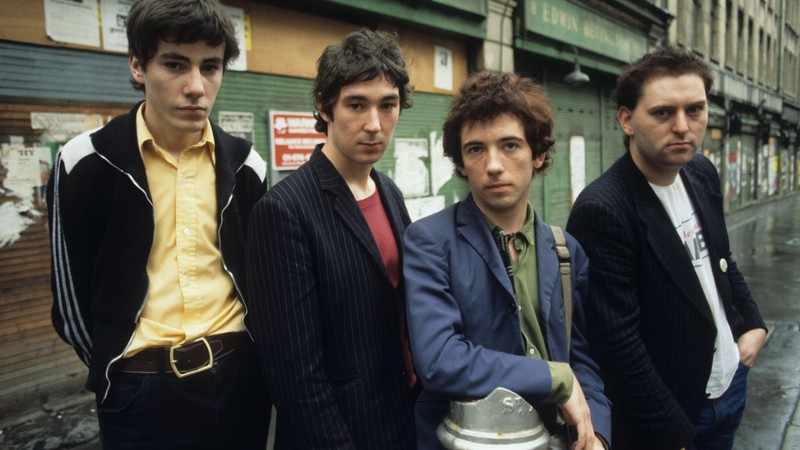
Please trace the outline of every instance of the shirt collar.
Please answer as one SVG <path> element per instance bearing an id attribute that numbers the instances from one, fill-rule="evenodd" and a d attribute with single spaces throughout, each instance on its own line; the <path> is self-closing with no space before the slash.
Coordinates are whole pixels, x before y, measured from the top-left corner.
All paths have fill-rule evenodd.
<path id="1" fill-rule="evenodd" d="M 516 238 L 520 238 L 527 244 L 533 243 L 535 238 L 534 225 L 534 211 L 530 202 L 528 202 L 526 212 L 526 218 L 521 229 L 517 232 Z M 494 231 L 497 227 L 487 216 L 483 215 L 484 219 L 488 226 L 490 231 Z"/>
<path id="2" fill-rule="evenodd" d="M 154 141 L 154 139 L 144 119 L 144 109 L 147 102 L 142 102 L 137 112 L 136 119 L 136 131 L 138 147 L 141 155 L 147 149 L 155 150 L 159 148 Z M 215 152 L 214 154 L 215 143 L 213 133 L 208 120 L 207 119 L 202 132 L 201 138 L 197 143 L 187 148 L 194 148 L 204 146 L 210 153 L 211 160 L 215 165 Z"/>

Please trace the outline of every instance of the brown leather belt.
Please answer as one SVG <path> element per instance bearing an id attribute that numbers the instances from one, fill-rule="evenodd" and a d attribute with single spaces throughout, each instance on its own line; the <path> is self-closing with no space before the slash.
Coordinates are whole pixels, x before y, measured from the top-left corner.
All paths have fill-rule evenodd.
<path id="1" fill-rule="evenodd" d="M 181 378 L 202 372 L 213 367 L 214 362 L 230 354 L 240 347 L 251 341 L 246 332 L 235 332 L 203 337 L 195 341 L 178 346 L 166 347 L 153 347 L 145 349 L 130 357 L 122 359 L 114 366 L 114 370 L 127 373 L 146 374 L 157 374 L 172 373 Z"/>

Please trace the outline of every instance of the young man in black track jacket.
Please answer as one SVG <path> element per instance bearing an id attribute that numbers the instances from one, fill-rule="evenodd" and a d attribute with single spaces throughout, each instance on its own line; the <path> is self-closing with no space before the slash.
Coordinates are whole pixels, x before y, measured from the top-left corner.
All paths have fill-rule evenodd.
<path id="1" fill-rule="evenodd" d="M 238 54 L 232 21 L 217 0 L 141 0 L 133 4 L 128 20 L 129 60 L 134 87 L 144 91 L 146 100 L 100 129 L 84 133 L 67 143 L 59 154 L 47 189 L 52 251 L 53 322 L 56 330 L 90 369 L 86 387 L 96 393 L 101 440 L 105 448 L 155 448 L 265 449 L 270 409 L 250 337 L 244 325 L 246 288 L 244 260 L 245 232 L 252 206 L 266 190 L 266 164 L 247 141 L 227 134 L 208 120 L 227 62 Z"/>

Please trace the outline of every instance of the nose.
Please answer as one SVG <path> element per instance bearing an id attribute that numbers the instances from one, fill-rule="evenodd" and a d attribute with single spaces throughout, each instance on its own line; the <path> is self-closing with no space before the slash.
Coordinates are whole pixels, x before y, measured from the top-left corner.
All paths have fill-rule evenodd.
<path id="1" fill-rule="evenodd" d="M 364 125 L 364 130 L 370 133 L 376 133 L 380 131 L 381 127 L 379 113 L 376 108 L 370 108 L 367 112 Z"/>
<path id="2" fill-rule="evenodd" d="M 490 147 L 487 152 L 487 162 L 486 167 L 487 173 L 494 174 L 498 174 L 504 172 L 504 167 L 503 163 L 501 159 L 501 152 L 497 149 L 493 147 Z"/>
<path id="3" fill-rule="evenodd" d="M 673 125 L 673 130 L 677 133 L 686 133 L 689 129 L 687 116 L 684 110 L 679 110 L 675 116 L 675 121 Z"/>
<path id="4" fill-rule="evenodd" d="M 204 96 L 204 90 L 203 77 L 200 72 L 199 68 L 193 68 L 187 73 L 184 88 L 184 95 L 191 98 L 196 98 Z"/>

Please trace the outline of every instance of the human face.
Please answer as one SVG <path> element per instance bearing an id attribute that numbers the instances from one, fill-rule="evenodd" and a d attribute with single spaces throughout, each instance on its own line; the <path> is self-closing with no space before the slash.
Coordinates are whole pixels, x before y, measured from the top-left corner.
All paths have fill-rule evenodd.
<path id="1" fill-rule="evenodd" d="M 702 142 L 708 122 L 707 98 L 702 78 L 694 73 L 678 76 L 662 76 L 650 79 L 643 84 L 638 102 L 632 111 L 624 107 L 618 110 L 618 120 L 625 134 L 630 137 L 630 149 L 634 162 L 650 182 L 660 185 L 668 185 L 672 183 L 680 169 L 689 162 Z"/>
<path id="2" fill-rule="evenodd" d="M 463 166 L 458 168 L 459 173 L 467 178 L 473 198 L 481 211 L 491 220 L 501 226 L 510 220 L 521 226 L 527 211 L 528 196 L 534 169 L 541 167 L 544 160 L 544 154 L 533 160 L 532 150 L 526 140 L 524 129 L 519 119 L 514 116 L 505 114 L 485 123 L 470 123 L 462 126 L 460 137 Z"/>
<path id="3" fill-rule="evenodd" d="M 384 77 L 377 77 L 370 80 L 353 83 L 342 87 L 332 109 L 333 117 L 319 113 L 328 125 L 327 137 L 323 151 L 339 171 L 370 170 L 383 154 L 391 140 L 400 112 L 400 100 L 398 87 Z"/>
<path id="4" fill-rule="evenodd" d="M 202 41 L 191 43 L 171 43 L 160 40 L 153 58 L 149 60 L 146 67 L 142 67 L 138 60 L 133 56 L 129 57 L 132 76 L 135 81 L 144 85 L 146 102 L 144 115 L 148 128 L 158 144 L 170 150 L 181 150 L 197 142 L 211 110 L 222 81 L 223 69 L 224 44 L 210 46 Z"/>

